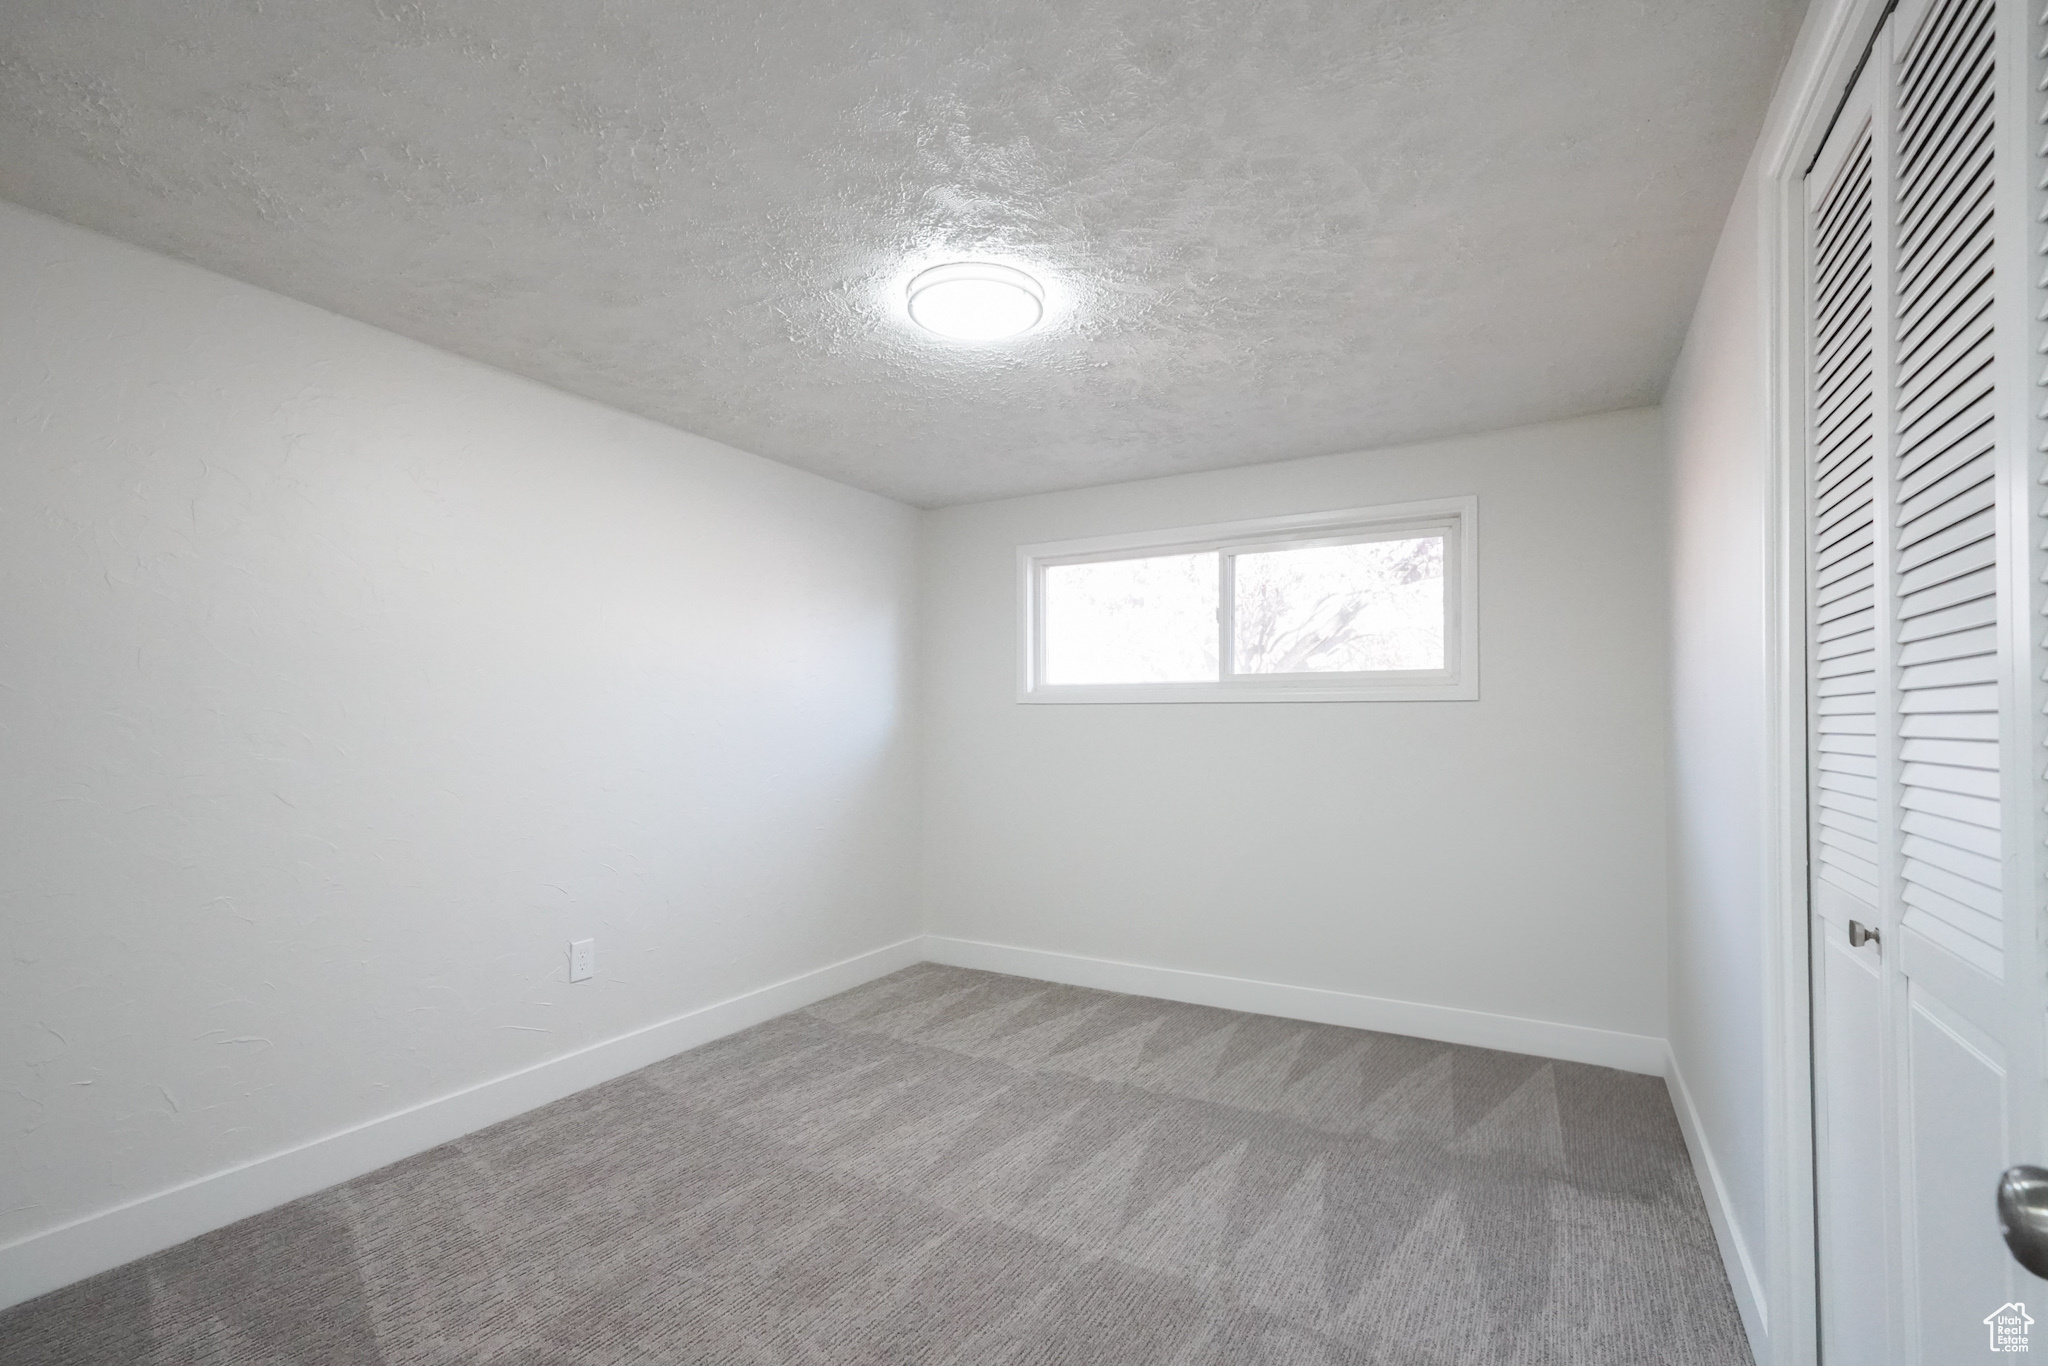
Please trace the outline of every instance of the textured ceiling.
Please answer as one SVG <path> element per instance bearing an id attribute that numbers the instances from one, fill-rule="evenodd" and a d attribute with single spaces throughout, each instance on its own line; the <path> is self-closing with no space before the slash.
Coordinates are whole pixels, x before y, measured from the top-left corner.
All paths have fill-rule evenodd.
<path id="1" fill-rule="evenodd" d="M 737 446 L 924 505 L 1345 450 L 1657 401 L 1801 5 L 1784 0 L 1038 0 L 806 0 L 0 0 L 0 196 Z M 900 286 L 921 267 L 960 256 L 1025 265 L 1048 285 L 1049 319 L 1024 339 L 972 348 L 927 337 L 905 321 Z"/>

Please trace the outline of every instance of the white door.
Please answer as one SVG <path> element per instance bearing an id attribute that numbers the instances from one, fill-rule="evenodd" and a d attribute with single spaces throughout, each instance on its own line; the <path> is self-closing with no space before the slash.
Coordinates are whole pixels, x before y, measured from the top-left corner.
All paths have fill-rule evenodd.
<path id="1" fill-rule="evenodd" d="M 2032 1297 L 2048 1351 L 2048 1290 L 2008 1257 L 1993 1210 L 1996 1181 L 2010 1162 L 2048 1160 L 2041 1132 L 2043 1014 L 2036 935 L 2044 812 L 2041 516 L 2042 365 L 2035 305 L 2046 300 L 2037 184 L 2048 163 L 2031 113 L 2043 31 L 2016 0 L 1902 0 L 1878 37 L 1807 180 L 1809 819 L 1822 1359 L 1833 1366 L 1946 1365 L 1988 1358 L 1987 1315 Z"/>
<path id="2" fill-rule="evenodd" d="M 1888 556 L 1880 543 L 1877 490 L 1883 417 L 1879 389 L 1887 353 L 1878 300 L 1887 223 L 1877 211 L 1883 129 L 1872 116 L 1873 73 L 1867 66 L 1808 180 L 1809 270 L 1808 614 L 1809 812 L 1815 1046 L 1821 1099 L 1816 1116 L 1823 1336 L 1839 1361 L 1888 1362 L 1887 1250 L 1896 1240 L 1887 1203 L 1867 1197 L 1885 1181 L 1885 977 L 1876 943 L 1850 944 L 1851 927 L 1881 927 L 1886 838 L 1880 756 L 1883 641 L 1877 627 L 1880 577 Z"/>

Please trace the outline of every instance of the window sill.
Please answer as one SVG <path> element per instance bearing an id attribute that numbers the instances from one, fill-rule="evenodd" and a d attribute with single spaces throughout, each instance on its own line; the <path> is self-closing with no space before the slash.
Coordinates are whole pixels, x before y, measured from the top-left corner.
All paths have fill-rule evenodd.
<path id="1" fill-rule="evenodd" d="M 1047 686 L 1018 692 L 1016 699 L 1020 704 L 1127 704 L 1477 701 L 1479 696 L 1477 680 L 1384 683 L 1280 682 L 1264 680 L 1242 683 L 1215 683 Z"/>

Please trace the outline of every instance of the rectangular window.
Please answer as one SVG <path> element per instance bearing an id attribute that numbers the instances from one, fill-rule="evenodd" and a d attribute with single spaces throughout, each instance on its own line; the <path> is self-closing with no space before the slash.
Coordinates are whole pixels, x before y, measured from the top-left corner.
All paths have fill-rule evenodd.
<path id="1" fill-rule="evenodd" d="M 1019 553 L 1022 607 L 1020 700 L 1038 702 L 1287 701 L 1472 699 L 1477 697 L 1476 498 L 1314 514 L 1021 547 Z"/>

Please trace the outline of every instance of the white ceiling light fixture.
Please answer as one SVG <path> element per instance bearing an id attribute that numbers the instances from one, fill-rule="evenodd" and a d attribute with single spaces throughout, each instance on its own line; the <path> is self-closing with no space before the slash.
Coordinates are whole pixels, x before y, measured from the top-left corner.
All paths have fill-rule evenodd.
<path id="1" fill-rule="evenodd" d="M 915 276 L 908 285 L 908 308 L 911 319 L 931 332 L 956 340 L 987 341 L 1014 337 L 1036 326 L 1043 316 L 1043 289 L 1035 279 L 1023 271 L 993 263 L 959 262 L 933 267 Z"/>

